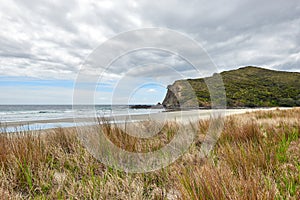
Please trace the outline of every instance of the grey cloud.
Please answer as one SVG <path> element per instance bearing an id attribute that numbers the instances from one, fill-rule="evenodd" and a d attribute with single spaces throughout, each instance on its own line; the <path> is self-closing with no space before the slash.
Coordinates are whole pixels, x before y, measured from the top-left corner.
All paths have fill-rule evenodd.
<path id="1" fill-rule="evenodd" d="M 255 1 L 200 1 L 196 0 L 186 1 L 173 0 L 155 1 L 120 1 L 111 1 L 112 5 L 107 7 L 103 1 L 83 1 L 77 0 L 57 1 L 19 0 L 14 2 L 9 0 L 0 7 L 0 11 L 5 17 L 0 17 L 0 43 L 1 75 L 19 74 L 18 70 L 24 67 L 29 70 L 22 71 L 25 75 L 32 76 L 67 77 L 58 75 L 62 71 L 68 74 L 68 78 L 76 76 L 79 66 L 93 49 L 107 39 L 119 33 L 133 29 L 154 26 L 165 27 L 179 31 L 196 40 L 207 50 L 212 59 L 220 69 L 226 70 L 245 65 L 258 65 L 276 69 L 289 70 L 299 69 L 299 60 L 289 56 L 300 52 L 300 2 L 295 0 L 287 1 L 279 0 Z M 193 70 L 180 59 L 162 52 L 158 53 L 140 52 L 119 60 L 111 70 L 112 74 L 126 73 L 130 67 L 153 62 L 170 64 L 180 71 L 189 74 Z M 189 56 L 195 58 L 199 55 L 191 48 L 188 52 Z M 127 43 L 137 43 L 136 38 L 127 38 Z M 149 74 L 154 73 L 156 69 L 148 70 Z M 141 36 L 140 40 L 148 39 Z M 182 43 L 182 47 L 187 49 Z"/>
<path id="2" fill-rule="evenodd" d="M 29 14 L 29 20 L 32 20 L 32 18 L 37 18 L 34 20 L 39 19 L 42 24 L 49 25 L 53 24 L 52 25 L 60 27 L 73 33 L 75 33 L 78 31 L 76 26 L 72 21 L 68 19 L 67 14 L 74 9 L 74 7 L 78 6 L 76 2 L 72 0 L 58 1 L 36 0 L 17 0 L 16 2 L 18 6 L 22 6 L 23 8 L 22 9 L 26 10 Z"/>
<path id="3" fill-rule="evenodd" d="M 277 65 L 274 66 L 275 69 L 276 67 L 276 69 L 285 71 L 286 70 L 298 72 L 300 72 L 299 62 L 299 58 L 298 61 L 292 61 L 290 62 Z"/>

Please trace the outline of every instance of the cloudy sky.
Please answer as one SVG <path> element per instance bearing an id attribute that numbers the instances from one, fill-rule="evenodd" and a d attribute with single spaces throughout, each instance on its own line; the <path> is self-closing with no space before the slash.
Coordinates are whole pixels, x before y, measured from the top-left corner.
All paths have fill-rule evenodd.
<path id="1" fill-rule="evenodd" d="M 71 104 L 73 97 L 74 81 L 91 54 L 96 51 L 99 46 L 122 33 L 132 30 L 145 28 L 158 27 L 176 31 L 199 43 L 206 52 L 219 71 L 234 69 L 242 66 L 253 65 L 272 69 L 292 71 L 300 71 L 300 2 L 296 0 L 270 0 L 260 1 L 256 0 L 210 1 L 192 0 L 188 1 L 170 0 L 151 1 L 119 0 L 108 1 L 94 0 L 0 0 L 0 104 Z M 162 100 L 166 92 L 165 87 L 179 78 L 193 78 L 206 75 L 206 73 L 194 73 L 189 63 L 178 55 L 155 49 L 143 49 L 139 51 L 131 52 L 116 59 L 110 68 L 102 73 L 97 84 L 95 99 L 95 103 L 155 103 Z M 127 43 L 135 43 L 134 39 L 128 38 Z M 82 96 L 87 91 L 82 90 Z"/>

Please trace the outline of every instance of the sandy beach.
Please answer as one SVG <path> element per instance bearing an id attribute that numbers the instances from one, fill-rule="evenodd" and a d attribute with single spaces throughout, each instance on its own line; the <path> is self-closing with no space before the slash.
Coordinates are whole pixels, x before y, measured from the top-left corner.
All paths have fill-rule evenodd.
<path id="1" fill-rule="evenodd" d="M 275 108 L 256 108 L 250 109 L 252 108 L 236 109 L 220 109 L 212 110 L 214 109 L 196 110 L 188 110 L 180 111 L 164 112 L 147 114 L 131 115 L 121 115 L 117 116 L 107 117 L 105 119 L 116 123 L 131 122 L 135 122 L 149 120 L 157 121 L 161 122 L 168 121 L 174 121 L 185 124 L 191 122 L 203 119 L 207 119 L 213 116 L 222 116 L 222 117 L 231 115 L 240 114 L 262 110 L 270 110 L 281 109 L 279 110 L 286 109 L 291 109 L 282 107 L 278 108 L 274 107 Z M 76 126 L 76 123 L 81 124 L 81 125 L 94 123 L 96 120 L 96 115 L 95 118 L 64 118 L 60 119 L 38 120 L 27 121 L 11 122 L 3 122 L 0 127 L 12 127 L 34 125 L 46 125 L 52 124 L 51 128 L 58 127 L 69 127 Z"/>

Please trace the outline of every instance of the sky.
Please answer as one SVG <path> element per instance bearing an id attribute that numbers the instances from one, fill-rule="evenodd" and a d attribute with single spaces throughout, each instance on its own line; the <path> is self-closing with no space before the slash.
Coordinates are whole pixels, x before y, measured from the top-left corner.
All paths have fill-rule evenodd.
<path id="1" fill-rule="evenodd" d="M 92 70 L 89 74 L 98 75 L 98 81 L 91 87 L 86 87 L 79 88 L 81 96 L 94 92 L 94 103 L 100 104 L 153 103 L 161 102 L 166 92 L 166 87 L 177 79 L 202 77 L 211 74 L 205 70 L 195 73 L 190 63 L 178 54 L 157 49 L 142 49 L 128 53 L 116 58 L 109 68 L 102 67 L 100 58 L 108 53 L 95 56 L 98 48 L 104 43 L 129 31 L 157 27 L 171 31 L 175 31 L 196 42 L 202 47 L 217 69 L 209 72 L 219 72 L 251 65 L 270 69 L 300 72 L 300 0 L 268 0 L 262 1 L 254 0 L 212 1 L 192 0 L 188 1 L 170 0 L 150 1 L 120 0 L 109 1 L 95 0 L 0 0 L 0 104 L 72 104 L 74 87 L 79 75 L 89 62 L 91 57 L 96 61 L 93 65 L 103 73 L 96 74 Z M 141 38 L 128 37 L 125 43 L 128 46 L 147 39 L 144 34 Z M 180 44 L 178 40 L 173 40 L 174 44 Z M 190 54 L 196 53 L 190 49 Z M 90 85 L 89 80 L 84 83 Z"/>

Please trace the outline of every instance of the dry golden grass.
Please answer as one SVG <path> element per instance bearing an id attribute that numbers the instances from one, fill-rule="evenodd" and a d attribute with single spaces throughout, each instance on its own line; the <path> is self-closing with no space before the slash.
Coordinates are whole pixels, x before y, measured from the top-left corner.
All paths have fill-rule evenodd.
<path id="1" fill-rule="evenodd" d="M 111 124 L 104 119 L 100 119 L 101 123 L 99 129 L 102 129 L 107 138 L 117 146 L 127 151 L 134 152 L 145 152 L 154 151 L 161 148 L 167 144 L 171 141 L 178 130 L 179 129 L 178 125 L 174 122 L 167 122 L 163 124 L 153 121 L 144 121 L 137 123 L 127 124 L 126 131 L 115 124 Z M 146 138 L 136 137 L 125 133 L 127 132 L 134 131 L 138 132 L 138 127 L 143 127 L 143 132 L 152 132 L 157 133 L 154 137 Z M 141 136 L 144 133 L 140 133 Z"/>
<path id="2" fill-rule="evenodd" d="M 295 109 L 289 110 L 280 110 L 250 113 L 228 117 L 225 121 L 223 132 L 211 154 L 205 158 L 199 158 L 199 153 L 202 141 L 209 126 L 209 121 L 199 121 L 197 131 L 197 137 L 187 153 L 171 165 L 158 171 L 141 174 L 129 174 L 103 165 L 88 153 L 76 136 L 75 128 L 61 128 L 50 130 L 44 135 L 37 132 L 19 133 L 19 135 L 13 135 L 4 134 L 0 135 L 0 198 L 7 199 L 26 199 L 30 198 L 45 199 L 150 199 L 300 199 L 300 109 Z M 123 131 L 112 125 L 106 124 L 100 127 L 113 143 L 129 151 L 138 152 L 157 149 L 166 144 L 174 137 L 179 124 L 169 123 L 163 127 L 159 134 L 151 139 L 139 139 L 135 137 L 126 135 Z"/>

